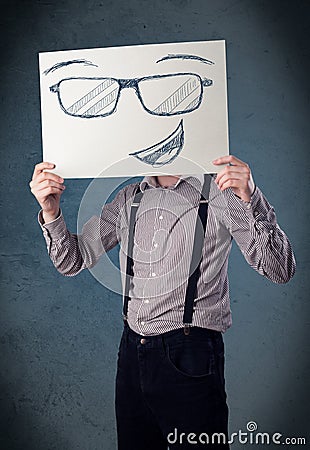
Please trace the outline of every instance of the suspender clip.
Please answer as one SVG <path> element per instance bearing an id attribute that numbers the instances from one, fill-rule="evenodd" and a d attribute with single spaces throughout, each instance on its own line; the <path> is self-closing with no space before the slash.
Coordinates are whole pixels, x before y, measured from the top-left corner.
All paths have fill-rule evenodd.
<path id="1" fill-rule="evenodd" d="M 190 333 L 190 325 L 192 324 L 184 324 L 184 333 L 185 335 L 189 335 Z"/>

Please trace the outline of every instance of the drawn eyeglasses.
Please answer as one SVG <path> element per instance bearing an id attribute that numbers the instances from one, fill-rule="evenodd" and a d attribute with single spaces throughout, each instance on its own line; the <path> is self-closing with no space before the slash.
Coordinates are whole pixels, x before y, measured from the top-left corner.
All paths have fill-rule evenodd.
<path id="1" fill-rule="evenodd" d="M 202 101 L 203 93 L 203 88 L 213 85 L 213 81 L 207 78 L 202 78 L 198 75 L 193 73 L 176 73 L 178 74 L 157 75 L 131 79 L 99 78 L 86 78 L 80 77 L 63 79 L 56 84 L 50 87 L 50 92 L 57 93 L 60 106 L 65 113 L 72 116 L 83 118 L 90 118 L 105 117 L 113 114 L 116 110 L 122 89 L 129 88 L 133 88 L 143 107 L 149 114 L 160 116 L 172 116 L 191 112 L 199 108 Z"/>

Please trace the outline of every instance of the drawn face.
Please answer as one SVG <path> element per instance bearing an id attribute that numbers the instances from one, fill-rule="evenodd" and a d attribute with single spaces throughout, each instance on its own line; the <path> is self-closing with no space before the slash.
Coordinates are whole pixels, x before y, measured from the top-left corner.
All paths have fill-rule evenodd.
<path id="1" fill-rule="evenodd" d="M 85 142 L 96 146 L 101 145 L 103 151 L 107 147 L 106 142 L 110 142 L 115 150 L 122 149 L 120 158 L 124 157 L 124 150 L 126 145 L 126 156 L 131 155 L 139 165 L 154 169 L 173 164 L 187 142 L 187 117 L 195 116 L 205 101 L 205 89 L 213 85 L 213 80 L 206 76 L 207 69 L 215 65 L 214 61 L 203 56 L 190 53 L 173 53 L 155 58 L 159 53 L 159 48 L 171 44 L 154 46 L 132 47 L 110 49 L 96 49 L 87 53 L 94 53 L 99 50 L 104 52 L 102 63 L 97 59 L 78 58 L 65 60 L 63 58 L 45 69 L 41 78 L 41 95 L 43 99 L 42 81 L 49 77 L 58 82 L 49 84 L 49 95 L 53 98 L 53 110 L 57 104 L 63 123 L 67 121 L 71 129 L 74 124 L 81 139 L 78 143 Z M 156 50 L 151 63 L 141 63 L 138 50 L 145 50 L 145 47 L 152 47 L 152 54 Z M 127 52 L 125 67 L 117 58 L 120 49 Z M 130 77 L 123 78 L 120 74 L 130 73 Z M 63 76 L 64 72 L 70 70 L 70 76 Z M 114 50 L 114 54 L 107 55 L 107 50 Z M 82 137 L 81 129 L 89 132 Z M 42 114 L 44 119 L 44 106 L 42 102 Z M 199 68 L 202 73 L 190 69 Z M 43 98 L 48 98 L 45 90 Z M 94 70 L 94 76 L 89 74 Z M 52 103 L 50 98 L 48 104 Z M 75 56 L 77 51 L 73 51 Z"/>
<path id="2" fill-rule="evenodd" d="M 176 74 L 157 75 L 134 79 L 94 78 L 79 77 L 61 79 L 57 84 L 50 87 L 51 92 L 57 93 L 60 107 L 66 114 L 84 119 L 103 118 L 115 113 L 122 89 L 133 88 L 145 111 L 152 115 L 165 116 L 183 115 L 194 111 L 201 105 L 203 94 L 203 88 L 212 85 L 212 80 L 206 78 L 202 79 L 199 75 L 192 73 L 178 73 Z M 158 167 L 171 163 L 179 154 L 183 148 L 184 142 L 183 118 L 176 129 L 162 141 L 145 149 L 134 152 L 129 154 L 148 164 Z M 177 55 L 181 59 L 188 59 L 203 60 L 195 55 Z M 203 61 L 213 65 L 213 62 L 204 59 Z"/>

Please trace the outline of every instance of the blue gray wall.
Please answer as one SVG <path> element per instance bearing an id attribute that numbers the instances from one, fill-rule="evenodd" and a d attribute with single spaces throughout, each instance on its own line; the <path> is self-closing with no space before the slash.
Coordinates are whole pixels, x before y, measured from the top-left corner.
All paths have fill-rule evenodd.
<path id="1" fill-rule="evenodd" d="M 122 326 L 120 297 L 107 290 L 86 271 L 75 278 L 64 278 L 52 268 L 36 218 L 38 206 L 28 187 L 34 165 L 41 160 L 40 113 L 37 56 L 38 51 L 196 40 L 227 39 L 228 84 L 231 152 L 250 163 L 256 181 L 276 209 L 279 222 L 291 239 L 295 250 L 298 266 L 294 279 L 287 285 L 274 285 L 257 274 L 245 263 L 237 248 L 231 254 L 230 271 L 233 326 L 225 335 L 226 349 L 226 372 L 231 432 L 245 429 L 248 420 L 256 421 L 260 431 L 279 432 L 286 436 L 305 436 L 308 430 L 309 354 L 309 236 L 308 232 L 309 216 L 309 35 L 306 31 L 310 12 L 306 2 L 230 0 L 131 0 L 5 1 L 1 0 L 1 107 L 0 135 L 1 143 L 1 268 L 0 339 L 0 448 L 6 450 L 109 450 L 115 448 L 114 397 L 114 382 L 117 348 Z M 79 204 L 90 180 L 68 180 L 62 206 L 69 229 L 75 230 Z M 111 181 L 106 179 L 104 186 L 109 191 Z M 233 448 L 248 448 L 237 444 Z"/>

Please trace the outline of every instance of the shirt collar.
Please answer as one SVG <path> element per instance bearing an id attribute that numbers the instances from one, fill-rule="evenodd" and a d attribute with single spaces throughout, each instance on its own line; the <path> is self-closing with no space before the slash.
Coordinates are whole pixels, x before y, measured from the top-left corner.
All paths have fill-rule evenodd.
<path id="1" fill-rule="evenodd" d="M 204 175 L 202 174 L 198 174 L 196 175 L 181 175 L 176 184 L 171 186 L 169 189 L 173 189 L 177 188 L 180 183 L 185 180 L 191 184 L 197 185 L 196 184 L 198 179 L 199 185 L 200 190 L 202 186 L 204 181 Z M 146 189 L 153 188 L 160 188 L 162 187 L 158 184 L 156 176 L 147 176 L 141 181 L 140 185 L 140 189 L 143 193 Z"/>

